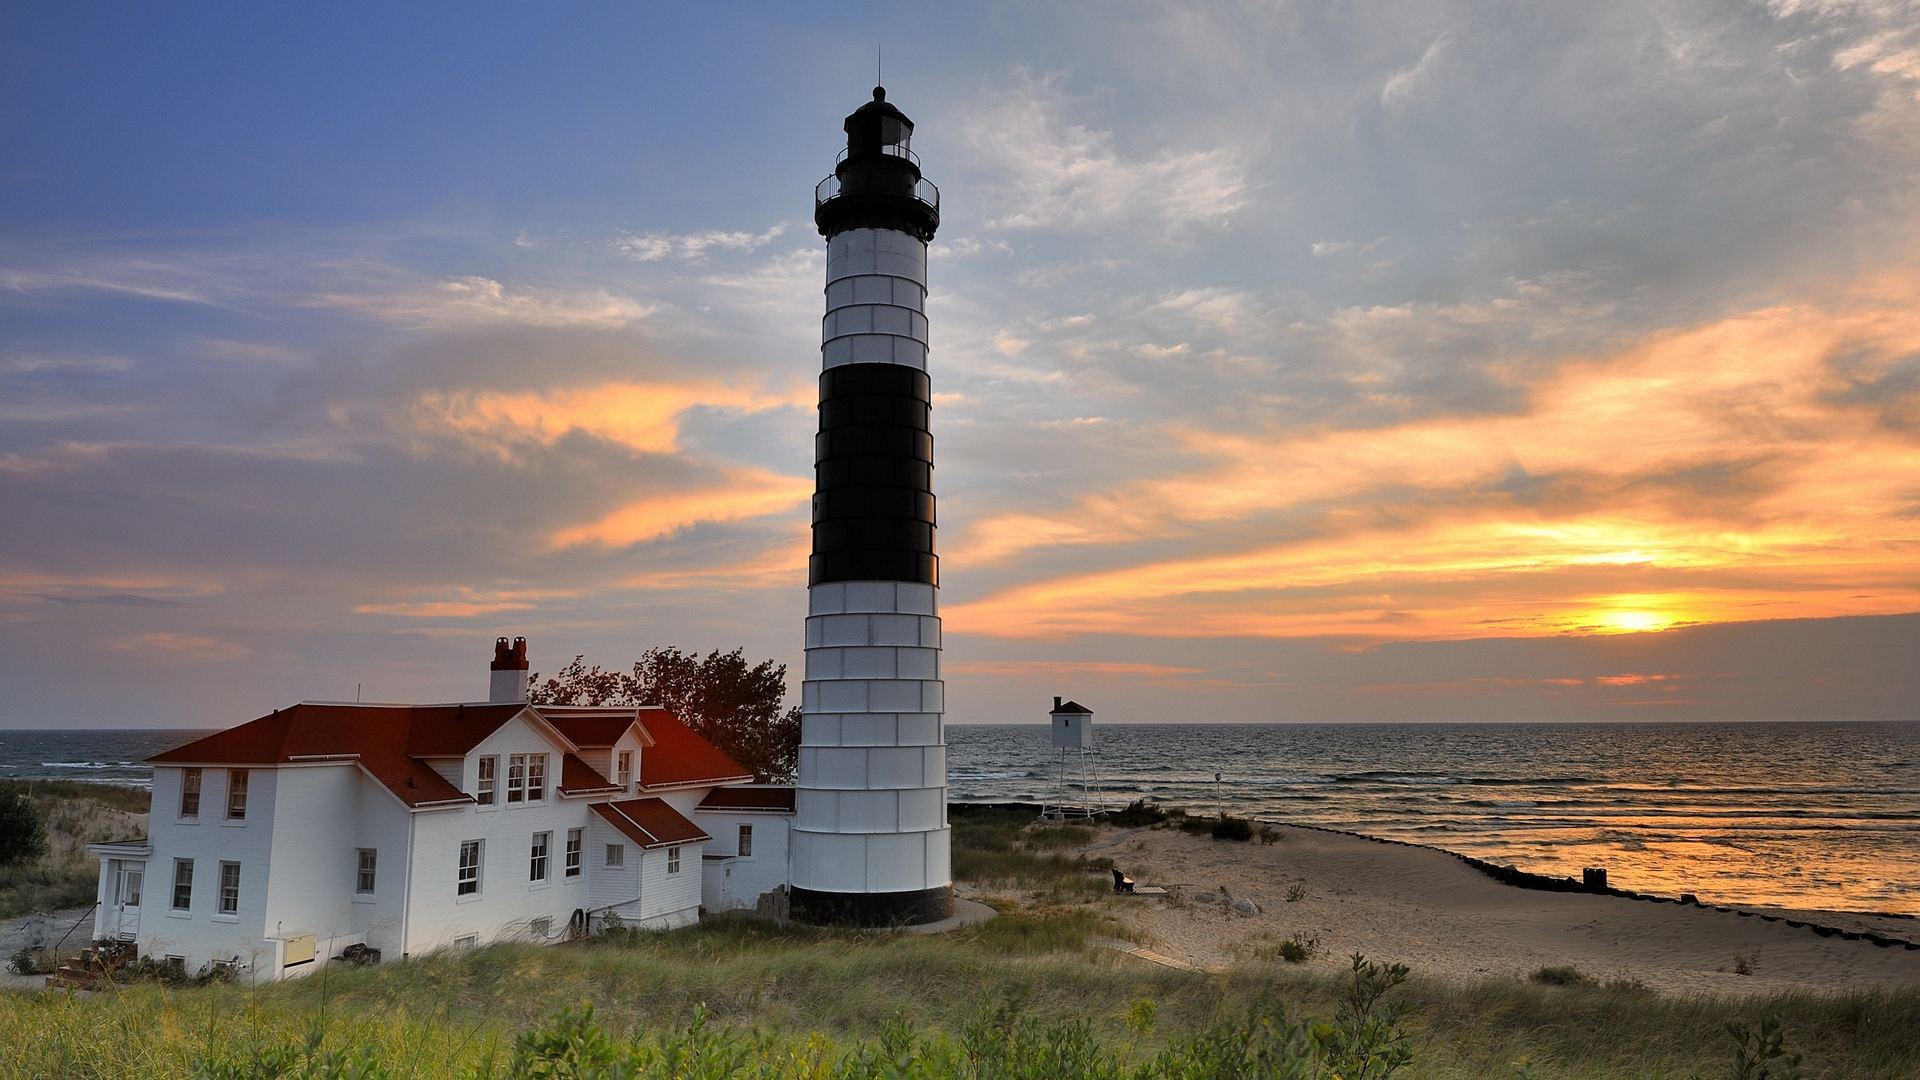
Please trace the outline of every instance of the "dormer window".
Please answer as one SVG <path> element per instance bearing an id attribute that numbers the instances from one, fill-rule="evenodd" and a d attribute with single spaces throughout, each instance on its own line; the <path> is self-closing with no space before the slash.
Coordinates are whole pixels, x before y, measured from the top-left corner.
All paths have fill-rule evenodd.
<path id="1" fill-rule="evenodd" d="M 543 801 L 545 796 L 547 760 L 547 754 L 514 754 L 509 756 L 506 801 L 511 804 L 526 801 Z"/>
<path id="2" fill-rule="evenodd" d="M 627 750 L 617 752 L 615 782 L 619 786 L 625 788 L 631 783 L 633 751 Z"/>
<path id="3" fill-rule="evenodd" d="M 495 803 L 497 781 L 498 755 L 481 756 L 477 762 L 477 781 L 475 799 L 478 805 L 489 806 Z"/>

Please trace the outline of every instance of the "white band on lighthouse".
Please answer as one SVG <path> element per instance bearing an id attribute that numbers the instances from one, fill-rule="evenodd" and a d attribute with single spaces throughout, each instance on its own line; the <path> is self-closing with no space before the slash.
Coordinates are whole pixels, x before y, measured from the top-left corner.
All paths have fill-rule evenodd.
<path id="1" fill-rule="evenodd" d="M 825 368 L 862 363 L 902 364 L 926 370 L 929 341 L 925 312 L 927 243 L 906 233 L 888 229 L 851 229 L 834 236 L 828 243 L 826 313 L 823 322 L 822 359 Z"/>

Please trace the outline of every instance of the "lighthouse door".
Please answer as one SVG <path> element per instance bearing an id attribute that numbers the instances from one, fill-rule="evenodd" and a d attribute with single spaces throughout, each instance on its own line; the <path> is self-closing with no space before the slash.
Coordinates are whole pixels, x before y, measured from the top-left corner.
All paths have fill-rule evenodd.
<path id="1" fill-rule="evenodd" d="M 122 864 L 115 875 L 113 899 L 116 913 L 116 935 L 123 940 L 131 940 L 138 936 L 144 872 L 144 864 Z"/>

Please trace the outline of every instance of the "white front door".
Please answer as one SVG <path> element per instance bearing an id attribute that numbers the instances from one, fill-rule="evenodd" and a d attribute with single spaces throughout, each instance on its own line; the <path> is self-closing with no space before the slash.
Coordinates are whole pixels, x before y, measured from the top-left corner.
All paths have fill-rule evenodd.
<path id="1" fill-rule="evenodd" d="M 137 937 L 139 926 L 144 873 L 144 863 L 138 864 L 121 864 L 115 874 L 113 900 L 116 913 L 116 935 L 123 940 L 131 940 Z"/>

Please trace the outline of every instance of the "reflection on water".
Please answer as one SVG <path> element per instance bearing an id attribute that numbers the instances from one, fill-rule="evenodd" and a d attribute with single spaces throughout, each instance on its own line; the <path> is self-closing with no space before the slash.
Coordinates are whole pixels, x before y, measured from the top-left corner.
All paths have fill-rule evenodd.
<path id="1" fill-rule="evenodd" d="M 1920 914 L 1920 723 L 1852 722 L 1779 724 L 1114 725 L 1098 730 L 1100 784 L 1114 806 L 1142 796 L 1209 811 L 1226 801 L 1237 814 L 1337 828 L 1437 846 L 1543 873 L 1578 876 L 1582 866 L 1604 866 L 1619 887 L 1665 893 L 1694 892 L 1708 900 Z M 950 799 L 1040 800 L 1058 770 L 1043 725 L 950 726 Z"/>

